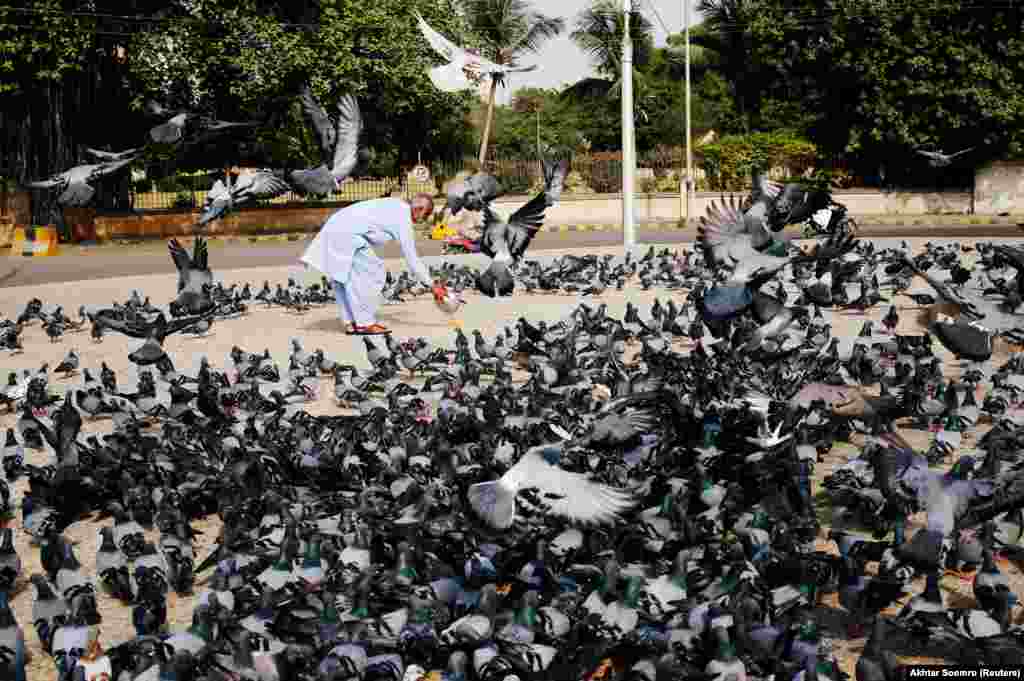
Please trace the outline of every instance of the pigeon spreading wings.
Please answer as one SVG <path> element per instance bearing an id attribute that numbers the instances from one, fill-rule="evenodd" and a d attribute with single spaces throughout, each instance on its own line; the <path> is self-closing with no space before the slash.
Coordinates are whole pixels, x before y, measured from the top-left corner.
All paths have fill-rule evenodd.
<path id="1" fill-rule="evenodd" d="M 306 83 L 300 96 L 303 114 L 317 138 L 322 157 L 322 164 L 316 168 L 294 171 L 289 178 L 306 193 L 317 194 L 328 194 L 335 190 L 339 183 L 351 174 L 359 161 L 359 142 L 363 127 L 361 111 L 355 96 L 347 93 L 336 101 L 336 114 L 332 117 L 313 95 L 310 86 Z"/>
<path id="2" fill-rule="evenodd" d="M 503 262 L 515 261 L 521 258 L 535 235 L 539 230 L 543 223 L 547 200 L 546 192 L 541 192 L 517 210 L 504 222 L 488 206 L 484 206 L 484 228 L 480 246 L 481 252 L 496 260 Z"/>
<path id="3" fill-rule="evenodd" d="M 957 158 L 972 151 L 977 147 L 970 147 L 948 155 L 940 150 L 930 150 L 918 147 L 914 149 L 917 154 L 927 159 L 930 166 L 937 168 L 948 167 Z"/>
<path id="4" fill-rule="evenodd" d="M 545 193 L 541 192 L 511 215 L 506 223 L 486 205 L 483 211 L 484 216 L 483 235 L 480 242 L 480 250 L 493 259 L 487 270 L 477 278 L 477 287 L 480 292 L 491 297 L 498 295 L 510 295 L 514 289 L 514 279 L 509 268 L 510 264 L 519 260 L 522 256 L 543 222 L 547 201 Z"/>
<path id="5" fill-rule="evenodd" d="M 59 205 L 66 207 L 82 207 L 88 205 L 95 193 L 95 189 L 92 185 L 100 179 L 117 171 L 132 162 L 138 156 L 134 154 L 118 160 L 101 162 L 97 164 L 79 165 L 44 180 L 28 183 L 27 187 L 41 189 L 59 188 L 61 192 L 57 200 Z"/>
<path id="6" fill-rule="evenodd" d="M 475 87 L 482 77 L 489 76 L 500 83 L 508 73 L 533 71 L 537 66 L 521 67 L 510 65 L 500 65 L 485 59 L 453 43 L 427 24 L 420 14 L 416 13 L 418 27 L 430 46 L 446 61 L 445 65 L 430 70 L 429 75 L 436 88 L 446 92 L 456 92 Z"/>
<path id="7" fill-rule="evenodd" d="M 516 498 L 520 491 L 535 489 L 548 513 L 588 524 L 612 522 L 634 505 L 629 493 L 590 480 L 586 475 L 563 470 L 558 464 L 561 454 L 561 446 L 543 445 L 530 450 L 498 480 L 471 485 L 468 492 L 469 501 L 474 509 L 488 524 L 497 529 L 508 529 L 513 525 L 516 514 Z"/>
<path id="8" fill-rule="evenodd" d="M 232 122 L 216 120 L 204 115 L 195 112 L 173 111 L 153 101 L 146 104 L 146 111 L 150 116 L 166 118 L 164 122 L 151 128 L 149 135 L 152 142 L 159 144 L 176 144 L 185 140 L 186 132 L 190 129 L 197 134 L 216 134 L 235 129 L 256 127 L 258 123 L 246 122 Z"/>
<path id="9" fill-rule="evenodd" d="M 132 338 L 147 340 L 152 338 L 162 345 L 163 341 L 169 336 L 191 327 L 205 319 L 209 319 L 211 314 L 191 316 L 168 321 L 163 313 L 160 313 L 152 322 L 118 319 L 102 314 L 97 314 L 96 321 L 105 327 Z"/>
<path id="10" fill-rule="evenodd" d="M 202 211 L 196 223 L 200 227 L 221 216 L 238 204 L 253 200 L 270 199 L 287 193 L 290 187 L 280 174 L 268 171 L 258 171 L 239 176 L 236 180 L 217 180 L 207 194 Z"/>
<path id="11" fill-rule="evenodd" d="M 762 229 L 753 234 L 749 232 L 744 213 L 735 197 L 727 199 L 723 197 L 720 204 L 712 201 L 707 210 L 707 216 L 700 216 L 698 231 L 698 242 L 705 254 L 706 259 L 719 265 L 731 265 L 759 254 L 761 249 L 770 244 L 771 236 Z"/>

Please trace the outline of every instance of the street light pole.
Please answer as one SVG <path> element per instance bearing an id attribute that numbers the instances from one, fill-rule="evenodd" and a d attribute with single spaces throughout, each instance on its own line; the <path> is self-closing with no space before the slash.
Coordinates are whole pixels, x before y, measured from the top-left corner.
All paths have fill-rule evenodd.
<path id="1" fill-rule="evenodd" d="M 623 0 L 624 28 L 622 47 L 622 169 L 623 176 L 622 191 L 623 226 L 624 245 L 627 250 L 636 246 L 634 214 L 635 152 L 633 141 L 634 137 L 633 112 L 633 48 L 630 33 L 631 0 Z"/>
<path id="2" fill-rule="evenodd" d="M 690 0 L 683 0 L 684 10 L 685 54 L 685 124 L 686 146 L 686 227 L 692 218 L 693 180 L 692 153 L 691 110 L 691 57 L 690 34 Z"/>

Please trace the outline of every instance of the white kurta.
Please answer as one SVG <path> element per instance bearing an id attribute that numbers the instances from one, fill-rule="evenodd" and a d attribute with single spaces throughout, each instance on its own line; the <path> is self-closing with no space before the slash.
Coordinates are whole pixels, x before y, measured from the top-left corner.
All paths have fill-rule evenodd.
<path id="1" fill-rule="evenodd" d="M 320 271 L 334 281 L 336 297 L 343 320 L 363 326 L 373 324 L 387 273 L 384 264 L 374 253 L 372 248 L 397 239 L 410 270 L 418 280 L 428 286 L 432 283 L 428 269 L 417 256 L 410 205 L 397 197 L 360 202 L 338 211 L 327 220 L 302 257 L 301 261 Z"/>

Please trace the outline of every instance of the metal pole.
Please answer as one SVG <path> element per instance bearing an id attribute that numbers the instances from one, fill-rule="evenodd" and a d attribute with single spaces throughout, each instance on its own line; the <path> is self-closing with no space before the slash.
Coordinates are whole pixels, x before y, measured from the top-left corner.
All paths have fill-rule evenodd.
<path id="1" fill-rule="evenodd" d="M 683 0 L 684 8 L 685 58 L 685 117 L 686 153 L 686 225 L 687 227 L 692 216 L 693 187 L 692 148 L 691 115 L 691 58 L 690 35 L 690 0 Z"/>
<path id="2" fill-rule="evenodd" d="M 622 194 L 624 247 L 628 250 L 636 245 L 634 213 L 635 151 L 633 143 L 634 134 L 633 117 L 633 48 L 630 33 L 631 0 L 623 0 L 624 22 L 624 31 L 622 47 L 622 142 L 623 152 L 622 171 L 623 175 Z"/>

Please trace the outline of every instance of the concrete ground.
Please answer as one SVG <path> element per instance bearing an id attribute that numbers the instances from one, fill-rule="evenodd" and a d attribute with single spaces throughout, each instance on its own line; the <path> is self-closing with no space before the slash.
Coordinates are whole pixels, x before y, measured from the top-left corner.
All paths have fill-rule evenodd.
<path id="1" fill-rule="evenodd" d="M 0 258 L 0 288 L 59 282 L 101 279 L 116 276 L 136 276 L 160 273 L 169 274 L 174 273 L 174 266 L 167 254 L 165 240 L 154 240 L 131 245 L 107 245 L 92 247 L 62 246 L 60 256 L 34 258 L 15 255 Z M 283 267 L 294 265 L 307 246 L 307 241 L 279 241 L 222 243 L 214 240 L 209 248 L 216 269 Z M 930 238 L 976 238 L 1024 236 L 1019 227 L 1007 225 L 957 225 L 936 223 L 931 225 L 861 225 L 861 236 L 876 238 L 911 237 L 926 235 Z M 580 232 L 543 232 L 536 235 L 529 253 L 550 252 L 568 248 L 585 249 L 614 247 L 622 243 L 621 231 L 584 231 Z M 694 241 L 696 233 L 694 229 L 640 231 L 637 236 L 640 243 L 682 244 Z M 441 255 L 441 242 L 425 239 L 418 242 L 419 253 L 425 257 Z M 397 244 L 389 244 L 377 251 L 382 258 L 400 257 Z"/>
<path id="2" fill-rule="evenodd" d="M 278 364 L 286 367 L 290 338 L 300 338 L 307 352 L 322 347 L 329 358 L 367 368 L 362 339 L 344 335 L 333 304 L 299 315 L 257 305 L 248 316 L 216 323 L 210 336 L 199 340 L 177 336 L 167 339 L 166 348 L 180 370 L 193 372 L 204 354 L 215 367 L 225 367 L 231 346 L 258 352 L 268 347 Z M 17 315 L 29 297 L 39 297 L 47 309 L 59 304 L 74 318 L 80 305 L 91 308 L 125 300 L 135 288 L 161 306 L 174 297 L 176 280 L 164 246 L 128 252 L 113 249 L 108 258 L 96 254 L 79 258 L 84 268 L 75 280 L 70 268 L 62 276 L 40 277 L 5 289 L 0 297 L 0 318 Z M 379 319 L 390 326 L 398 338 L 423 337 L 436 344 L 452 348 L 455 325 L 481 330 L 488 339 L 521 316 L 551 322 L 565 318 L 582 299 L 576 296 L 518 294 L 512 298 L 491 300 L 468 293 L 468 306 L 455 318 L 443 314 L 427 297 L 383 308 Z M 82 366 L 96 369 L 103 360 L 118 373 L 121 390 L 131 392 L 137 373 L 125 356 L 140 343 L 113 333 L 100 344 L 91 343 L 87 332 L 68 335 L 52 344 L 37 323 L 24 330 L 24 354 L 0 356 L 0 378 L 12 370 L 36 369 L 46 361 L 53 369 L 72 347 L 80 353 Z M 210 263 L 217 277 L 227 283 L 269 280 L 272 285 L 292 276 L 308 281 L 320 277 L 294 264 L 302 246 L 289 244 L 287 252 L 257 247 L 247 250 L 211 249 Z M 11 602 L 34 658 L 28 679 L 38 681 L 54 678 L 52 662 L 42 653 L 31 627 L 32 590 L 27 583 L 28 576 L 41 570 L 38 551 L 20 529 L 20 512 L 13 524 L 16 529 L 16 546 L 25 567 Z M 835 639 L 844 671 L 850 674 L 865 639 L 850 640 L 846 638 L 844 612 L 829 600 L 818 609 L 826 636 Z M 110 646 L 132 636 L 130 610 L 101 594 L 98 603 L 103 619 L 103 644 Z M 76 543 L 76 554 L 88 575 L 94 572 L 98 527 L 112 522 L 89 519 L 73 524 L 65 534 Z M 622 317 L 627 300 L 637 304 L 645 318 L 655 297 L 665 300 L 673 295 L 663 290 L 642 291 L 631 287 L 622 292 L 610 291 L 592 304 L 607 303 L 609 315 Z M 171 629 L 186 627 L 203 584 L 198 582 L 195 597 L 168 596 L 168 616 Z M 882 307 L 866 315 L 834 313 L 831 318 L 836 335 L 855 335 L 866 318 L 879 319 L 887 309 Z M 192 524 L 201 533 L 195 550 L 200 561 L 206 556 L 220 529 L 219 519 L 212 517 Z M 857 451 L 853 446 L 836 446 L 816 472 L 816 485 L 819 490 L 822 479 Z M 621 246 L 609 245 L 567 249 L 540 247 L 535 255 L 544 260 L 566 253 L 621 254 Z M 319 398 L 303 406 L 313 414 L 337 413 L 330 380 L 321 378 Z M 915 310 L 902 305 L 910 300 L 899 299 L 900 333 L 916 333 L 921 329 Z M 942 582 L 958 605 L 970 599 L 970 583 L 947 579 Z M 80 386 L 81 375 L 66 379 L 51 375 L 51 384 L 58 393 Z M 64 261 L 58 258 L 18 260 L 39 273 Z M 903 433 L 916 447 L 927 448 L 931 434 L 904 428 Z M 1016 566 L 1003 565 L 1017 593 L 1024 593 L 1024 580 Z M 24 478 L 13 485 L 12 505 L 17 509 L 28 486 Z M 28 462 L 40 466 L 51 462 L 48 453 L 29 452 Z M 107 432 L 110 422 L 100 421 L 87 423 L 88 432 Z M 17 416 L 0 413 L 0 432 L 14 425 Z M 959 373 L 951 357 L 942 353 L 951 376 Z M 965 449 L 972 447 L 980 431 L 965 434 Z M 894 245 L 900 240 L 877 239 L 878 248 Z M 484 259 L 464 256 L 458 260 L 477 265 Z M 388 260 L 389 267 L 403 268 L 401 260 Z M 924 238 L 910 239 L 912 247 L 920 247 Z M 834 546 L 821 541 L 819 548 L 835 551 Z M 923 585 L 915 584 L 911 591 L 917 593 Z"/>

